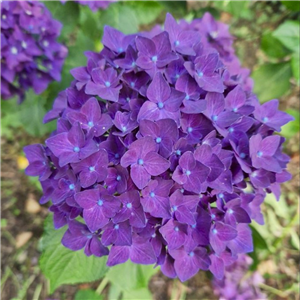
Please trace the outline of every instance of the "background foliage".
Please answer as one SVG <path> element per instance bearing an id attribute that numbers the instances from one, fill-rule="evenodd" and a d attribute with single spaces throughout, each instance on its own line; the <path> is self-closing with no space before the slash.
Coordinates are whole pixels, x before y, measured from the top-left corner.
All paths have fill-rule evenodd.
<path id="1" fill-rule="evenodd" d="M 290 168 L 292 173 L 297 177 L 299 158 L 299 73 L 299 2 L 289 1 L 256 2 L 240 1 L 213 1 L 193 2 L 147 1 L 143 2 L 131 1 L 112 3 L 107 10 L 93 13 L 89 8 L 70 1 L 63 5 L 59 2 L 48 1 L 44 2 L 55 18 L 64 23 L 60 39 L 70 50 L 64 66 L 61 82 L 53 82 L 43 94 L 37 95 L 29 91 L 23 104 L 17 106 L 16 99 L 2 102 L 2 136 L 3 152 L 2 159 L 3 215 L 1 220 L 2 238 L 8 250 L 13 253 L 5 266 L 3 266 L 2 289 L 8 299 L 37 299 L 53 295 L 64 295 L 76 300 L 85 299 L 145 299 L 158 298 L 159 290 L 152 279 L 149 290 L 149 281 L 155 273 L 156 281 L 162 283 L 170 299 L 202 299 L 213 296 L 211 289 L 197 292 L 193 290 L 205 285 L 208 279 L 203 274 L 183 285 L 177 281 L 168 281 L 151 266 L 141 266 L 130 263 L 108 269 L 105 265 L 105 258 L 85 257 L 82 252 L 73 252 L 61 246 L 60 241 L 65 229 L 54 231 L 50 217 L 46 218 L 43 236 L 38 245 L 40 254 L 39 264 L 24 259 L 24 255 L 32 260 L 38 258 L 37 242 L 42 233 L 42 224 L 47 212 L 38 205 L 36 199 L 40 194 L 38 180 L 25 178 L 22 170 L 27 166 L 21 149 L 26 144 L 43 141 L 55 127 L 55 123 L 42 125 L 42 120 L 46 111 L 50 108 L 58 92 L 69 86 L 72 80 L 69 69 L 86 64 L 85 50 L 98 51 L 102 49 L 101 39 L 104 25 L 111 25 L 127 34 L 149 29 L 156 23 L 163 23 L 167 10 L 177 18 L 184 18 L 188 20 L 202 16 L 205 11 L 209 11 L 217 18 L 230 25 L 231 32 L 236 38 L 235 47 L 243 65 L 253 70 L 252 76 L 255 82 L 254 91 L 262 102 L 275 98 L 280 98 L 281 108 L 295 117 L 294 121 L 284 127 L 281 133 L 287 139 L 286 150 L 292 157 Z M 299 219 L 297 178 L 283 186 L 283 195 L 278 203 L 270 194 L 264 206 L 265 226 L 252 224 L 255 250 L 251 255 L 254 261 L 251 271 L 258 270 L 267 281 L 262 287 L 270 299 L 292 299 L 298 293 L 297 274 L 299 243 L 299 232 L 297 226 Z M 93 282 L 83 285 L 75 285 L 73 289 L 68 284 Z M 28 224 L 29 219 L 32 224 L 23 226 L 19 224 Z M 26 239 L 23 230 L 28 233 Z"/>

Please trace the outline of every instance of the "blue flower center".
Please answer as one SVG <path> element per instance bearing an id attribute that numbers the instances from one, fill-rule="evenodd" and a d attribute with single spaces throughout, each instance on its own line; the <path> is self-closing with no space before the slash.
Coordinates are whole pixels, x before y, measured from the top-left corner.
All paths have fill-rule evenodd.
<path id="1" fill-rule="evenodd" d="M 194 255 L 194 252 L 190 252 L 189 255 L 191 257 L 195 256 Z"/>
<path id="2" fill-rule="evenodd" d="M 238 110 L 239 109 L 235 107 L 234 109 L 233 107 L 233 112 L 237 112 Z"/>
<path id="3" fill-rule="evenodd" d="M 224 198 L 224 194 L 222 193 L 220 193 L 219 196 L 220 198 Z"/>
<path id="4" fill-rule="evenodd" d="M 99 199 L 97 203 L 100 207 L 101 206 L 103 205 L 103 200 Z"/>
<path id="5" fill-rule="evenodd" d="M 176 211 L 178 207 L 177 206 L 173 206 L 173 211 Z"/>
<path id="6" fill-rule="evenodd" d="M 174 43 L 175 46 L 179 46 L 180 43 L 177 39 Z"/>
<path id="7" fill-rule="evenodd" d="M 90 234 L 86 236 L 89 240 L 90 239 L 94 236 L 91 234 Z"/>
<path id="8" fill-rule="evenodd" d="M 162 140 L 161 137 L 157 137 L 156 139 L 156 143 L 161 143 Z"/>
<path id="9" fill-rule="evenodd" d="M 119 53 L 123 52 L 123 48 L 121 46 L 118 50 L 118 54 Z"/>
<path id="10" fill-rule="evenodd" d="M 11 53 L 15 55 L 19 52 L 18 51 L 16 47 L 12 47 L 11 49 Z"/>
<path id="11" fill-rule="evenodd" d="M 268 122 L 269 118 L 268 120 L 268 117 L 265 117 L 261 120 L 264 122 Z"/>
<path id="12" fill-rule="evenodd" d="M 246 154 L 242 152 L 241 154 L 240 152 L 240 158 L 242 158 L 242 159 L 246 157 Z"/>
<path id="13" fill-rule="evenodd" d="M 79 152 L 80 150 L 80 148 L 76 146 L 76 147 L 73 148 L 74 153 L 75 152 Z"/>
<path id="14" fill-rule="evenodd" d="M 203 75 L 203 72 L 199 71 L 201 72 L 198 72 L 198 76 L 201 77 L 203 77 L 204 73 Z"/>
<path id="15" fill-rule="evenodd" d="M 121 176 L 119 174 L 116 179 L 118 181 L 122 180 L 121 179 Z"/>
<path id="16" fill-rule="evenodd" d="M 229 209 L 228 212 L 229 214 L 233 214 L 233 210 L 231 209 Z"/>
<path id="17" fill-rule="evenodd" d="M 186 172 L 185 172 L 187 176 L 190 176 L 191 175 L 191 171 L 190 170 L 186 170 Z"/>
<path id="18" fill-rule="evenodd" d="M 91 121 L 89 121 L 88 124 L 89 127 L 93 127 L 94 125 L 95 124 Z"/>
<path id="19" fill-rule="evenodd" d="M 194 230 L 196 228 L 197 224 L 196 223 L 191 226 Z"/>
<path id="20" fill-rule="evenodd" d="M 70 184 L 69 187 L 70 190 L 74 190 L 75 186 L 74 184 Z"/>
<path id="21" fill-rule="evenodd" d="M 127 128 L 126 126 L 122 126 L 121 128 L 123 132 L 126 132 Z"/>
<path id="22" fill-rule="evenodd" d="M 193 129 L 192 127 L 188 127 L 187 129 L 188 133 L 190 133 L 194 130 Z"/>
<path id="23" fill-rule="evenodd" d="M 227 130 L 231 133 L 234 131 L 234 128 L 231 127 Z"/>
<path id="24" fill-rule="evenodd" d="M 119 154 L 117 152 L 115 155 L 115 158 L 119 158 Z"/>
<path id="25" fill-rule="evenodd" d="M 136 66 L 136 62 L 132 62 L 131 66 L 134 67 Z"/>
<path id="26" fill-rule="evenodd" d="M 131 203 L 127 203 L 126 206 L 129 210 L 130 209 L 132 208 L 132 204 Z"/>
<path id="27" fill-rule="evenodd" d="M 95 171 L 95 166 L 90 166 L 89 169 L 90 173 L 91 172 Z"/>
<path id="28" fill-rule="evenodd" d="M 218 117 L 217 115 L 213 115 L 212 118 L 213 121 L 215 121 L 219 118 Z"/>
<path id="29" fill-rule="evenodd" d="M 157 60 L 157 56 L 154 56 L 150 59 L 154 62 L 158 61 Z"/>
<path id="30" fill-rule="evenodd" d="M 138 159 L 138 163 L 139 165 L 143 165 L 144 163 L 143 159 Z"/>
<path id="31" fill-rule="evenodd" d="M 117 223 L 114 227 L 114 229 L 118 230 L 119 229 L 119 225 Z"/>
<path id="32" fill-rule="evenodd" d="M 211 214 L 211 218 L 214 219 L 215 219 L 216 215 L 215 214 Z"/>
<path id="33" fill-rule="evenodd" d="M 176 74 L 175 77 L 177 79 L 181 76 L 178 74 Z"/>
<path id="34" fill-rule="evenodd" d="M 135 82 L 131 82 L 130 85 L 132 88 L 135 86 Z"/>
<path id="35" fill-rule="evenodd" d="M 158 108 L 162 109 L 164 107 L 164 103 L 162 102 L 158 102 L 158 105 L 157 103 Z"/>
<path id="36" fill-rule="evenodd" d="M 257 157 L 262 157 L 263 156 L 263 152 L 262 151 L 258 151 L 257 153 Z"/>
<path id="37" fill-rule="evenodd" d="M 213 234 L 217 234 L 218 230 L 217 232 L 217 229 L 213 229 L 212 232 Z"/>
<path id="38" fill-rule="evenodd" d="M 155 232 L 154 234 L 151 235 L 152 238 L 155 238 L 156 236 Z"/>
<path id="39" fill-rule="evenodd" d="M 131 99 L 128 97 L 126 99 L 127 102 L 130 102 Z"/>
<path id="40" fill-rule="evenodd" d="M 151 192 L 150 195 L 150 197 L 153 197 L 151 198 L 155 197 L 155 193 L 153 192 Z"/>
<path id="41" fill-rule="evenodd" d="M 190 99 L 190 96 L 188 95 L 186 95 L 185 99 L 188 100 Z"/>
<path id="42" fill-rule="evenodd" d="M 106 81 L 105 84 L 106 87 L 110 87 L 111 83 L 108 81 Z"/>
<path id="43" fill-rule="evenodd" d="M 174 229 L 177 233 L 179 231 L 179 227 L 176 226 Z"/>
<path id="44" fill-rule="evenodd" d="M 181 150 L 176 150 L 176 155 L 180 156 L 181 154 Z"/>

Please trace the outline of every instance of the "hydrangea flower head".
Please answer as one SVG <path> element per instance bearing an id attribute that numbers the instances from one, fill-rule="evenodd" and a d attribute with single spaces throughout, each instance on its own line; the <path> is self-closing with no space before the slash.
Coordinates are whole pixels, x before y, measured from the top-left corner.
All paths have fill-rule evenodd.
<path id="1" fill-rule="evenodd" d="M 224 276 L 225 267 L 233 263 L 239 255 L 253 251 L 251 231 L 249 224 L 253 220 L 263 224 L 260 206 L 266 194 L 272 191 L 279 195 L 279 183 L 286 181 L 290 176 L 286 169 L 289 158 L 281 151 L 284 139 L 273 133 L 293 118 L 278 110 L 276 100 L 260 105 L 252 90 L 252 80 L 246 75 L 248 71 L 241 68 L 232 47 L 232 38 L 225 25 L 216 21 L 208 13 L 189 24 L 184 21 L 177 23 L 169 13 L 166 19 L 164 30 L 156 28 L 152 31 L 127 36 L 113 28 L 105 27 L 103 40 L 104 48 L 100 53 L 87 52 L 87 66 L 72 69 L 74 80 L 70 87 L 59 94 L 45 120 L 58 119 L 57 129 L 46 141 L 46 146 L 34 145 L 24 148 L 30 162 L 27 175 L 39 175 L 44 192 L 42 202 L 52 201 L 51 211 L 54 215 L 54 227 L 59 228 L 65 225 L 69 227 L 62 240 L 63 245 L 75 251 L 84 248 L 87 255 L 108 256 L 107 265 L 112 266 L 130 260 L 136 263 L 160 265 L 163 273 L 172 278 L 177 277 L 184 282 L 201 270 L 210 270 L 218 280 Z M 78 224 L 76 217 L 81 218 L 85 224 Z"/>
<path id="2" fill-rule="evenodd" d="M 1 51 L 2 55 L 1 60 L 1 66 L 2 70 L 1 77 L 1 99 L 9 99 L 17 95 L 20 101 L 24 100 L 26 90 L 33 88 L 34 92 L 39 94 L 45 90 L 50 82 L 54 80 L 60 81 L 61 77 L 61 71 L 64 60 L 67 55 L 67 48 L 57 42 L 57 37 L 59 36 L 61 28 L 61 23 L 52 18 L 50 11 L 41 3 L 37 1 L 3 1 L 1 5 Z"/>
<path id="3" fill-rule="evenodd" d="M 114 0 L 104 1 L 88 1 L 78 0 L 73 2 L 77 2 L 82 5 L 87 6 L 94 12 L 95 12 L 100 9 L 104 10 L 105 9 L 112 3 L 110 2 L 114 2 Z M 62 3 L 64 3 L 68 0 L 61 0 Z"/>

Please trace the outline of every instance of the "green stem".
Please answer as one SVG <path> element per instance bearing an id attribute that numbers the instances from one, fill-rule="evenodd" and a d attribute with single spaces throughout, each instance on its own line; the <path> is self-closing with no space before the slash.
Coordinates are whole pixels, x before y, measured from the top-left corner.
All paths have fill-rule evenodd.
<path id="1" fill-rule="evenodd" d="M 96 290 L 96 294 L 102 295 L 101 294 L 105 288 L 106 286 L 109 282 L 110 281 L 106 278 L 108 277 L 104 277 L 103 279 Z"/>
<path id="2" fill-rule="evenodd" d="M 260 287 L 278 296 L 282 298 L 286 298 L 287 297 L 289 293 L 288 294 L 285 290 L 285 292 L 283 292 L 275 288 L 268 285 L 262 283 L 261 285 L 260 283 Z"/>

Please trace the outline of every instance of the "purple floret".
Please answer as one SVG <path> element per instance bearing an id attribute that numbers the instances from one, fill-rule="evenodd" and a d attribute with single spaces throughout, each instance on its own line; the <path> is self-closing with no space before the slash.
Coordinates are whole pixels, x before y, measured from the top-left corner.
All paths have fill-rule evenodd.
<path id="1" fill-rule="evenodd" d="M 104 10 L 108 8 L 108 7 L 111 3 L 116 1 L 117 0 L 101 1 L 89 1 L 76 0 L 78 1 L 73 1 L 79 3 L 80 5 L 87 6 L 94 12 L 98 11 L 100 8 L 100 10 Z M 60 0 L 60 2 L 64 4 L 66 2 L 72 0 Z"/>
<path id="2" fill-rule="evenodd" d="M 57 20 L 53 19 L 51 14 L 44 4 L 37 1 L 3 1 L 1 5 L 1 90 L 1 99 L 9 99 L 17 95 L 20 103 L 24 100 L 26 91 L 31 87 L 37 95 L 42 93 L 53 80 L 57 81 L 61 81 L 61 72 L 64 60 L 68 53 L 67 48 L 57 41 L 62 25 Z"/>
<path id="3" fill-rule="evenodd" d="M 168 13 L 164 30 L 158 27 L 150 33 L 126 35 L 113 28 L 105 26 L 103 41 L 104 49 L 99 53 L 87 52 L 87 67 L 77 67 L 71 71 L 74 81 L 70 87 L 59 94 L 44 121 L 58 119 L 57 128 L 46 141 L 47 146 L 37 145 L 28 146 L 24 149 L 30 164 L 25 173 L 34 176 L 40 176 L 43 192 L 41 203 L 52 201 L 51 211 L 54 215 L 54 228 L 68 227 L 62 241 L 65 246 L 75 251 L 84 248 L 87 255 L 108 255 L 108 265 L 112 266 L 130 260 L 136 264 L 157 264 L 166 276 L 186 281 L 200 270 L 210 270 L 219 281 L 241 255 L 253 251 L 252 233 L 249 224 L 254 220 L 260 224 L 264 223 L 260 207 L 267 193 L 273 192 L 278 199 L 280 195 L 280 183 L 291 179 L 286 169 L 289 157 L 281 152 L 284 139 L 274 132 L 292 119 L 286 113 L 278 111 L 278 102 L 274 100 L 261 105 L 253 93 L 249 72 L 241 67 L 232 47 L 232 38 L 226 25 L 215 21 L 211 15 L 207 14 L 191 23 L 178 22 Z"/>

